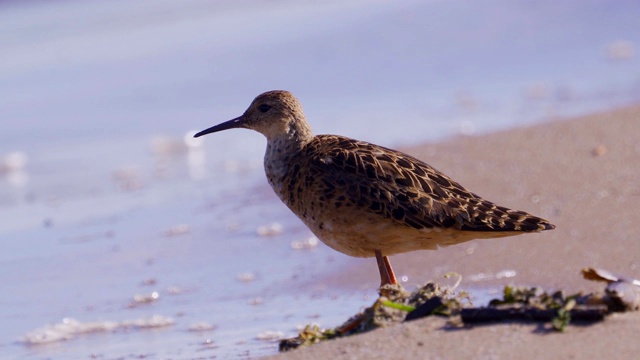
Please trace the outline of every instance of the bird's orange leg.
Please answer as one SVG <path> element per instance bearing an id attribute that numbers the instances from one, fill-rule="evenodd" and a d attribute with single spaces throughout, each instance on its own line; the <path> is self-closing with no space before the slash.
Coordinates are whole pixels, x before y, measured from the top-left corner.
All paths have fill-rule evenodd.
<path id="1" fill-rule="evenodd" d="M 381 250 L 375 250 L 375 254 L 380 274 L 381 280 L 381 286 L 389 284 L 397 284 L 397 281 L 389 260 L 387 256 L 382 256 Z"/>
<path id="2" fill-rule="evenodd" d="M 382 256 L 381 250 L 375 250 L 375 254 L 377 262 L 379 269 L 381 280 L 381 286 L 389 284 L 397 284 L 397 281 L 387 256 Z M 350 319 L 349 321 L 338 328 L 335 329 L 340 335 L 344 335 L 352 331 L 362 324 L 365 319 L 367 315 L 363 312 L 358 315 L 353 319 Z M 381 291 L 381 295 L 383 295 L 382 290 Z"/>

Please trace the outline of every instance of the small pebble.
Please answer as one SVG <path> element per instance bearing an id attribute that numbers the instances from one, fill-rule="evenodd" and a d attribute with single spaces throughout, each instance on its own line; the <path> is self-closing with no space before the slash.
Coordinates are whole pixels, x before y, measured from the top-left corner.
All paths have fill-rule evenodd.
<path id="1" fill-rule="evenodd" d="M 599 146 L 595 147 L 592 151 L 593 156 L 601 156 L 605 155 L 608 151 L 607 147 L 604 145 L 597 145 Z"/>

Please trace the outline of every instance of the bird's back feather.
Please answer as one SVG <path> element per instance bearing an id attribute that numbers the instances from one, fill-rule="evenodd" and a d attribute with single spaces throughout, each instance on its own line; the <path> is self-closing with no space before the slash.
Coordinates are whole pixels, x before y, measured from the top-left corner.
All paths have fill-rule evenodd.
<path id="1" fill-rule="evenodd" d="M 308 167 L 305 181 L 307 186 L 316 183 L 321 201 L 332 201 L 339 206 L 352 206 L 364 208 L 387 219 L 391 219 L 417 229 L 430 228 L 452 228 L 465 231 L 486 232 L 497 232 L 514 231 L 523 232 L 540 231 L 555 228 L 548 221 L 522 211 L 514 210 L 499 206 L 478 196 L 424 162 L 402 152 L 368 143 L 334 135 L 318 135 L 312 140 L 293 161 L 295 168 L 297 159 L 301 160 L 297 166 Z M 288 181 L 295 182 L 288 185 L 292 195 L 298 177 L 292 176 Z"/>

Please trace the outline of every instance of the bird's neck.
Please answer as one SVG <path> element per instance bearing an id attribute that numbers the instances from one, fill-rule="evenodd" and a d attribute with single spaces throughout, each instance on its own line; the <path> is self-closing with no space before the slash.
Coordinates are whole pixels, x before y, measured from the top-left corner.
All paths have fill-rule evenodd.
<path id="1" fill-rule="evenodd" d="M 313 138 L 312 132 L 310 126 L 304 121 L 295 121 L 290 123 L 286 129 L 270 136 L 267 136 L 267 147 L 264 159 L 264 167 L 269 182 L 278 196 L 281 196 L 283 183 L 291 165 L 292 160 Z"/>

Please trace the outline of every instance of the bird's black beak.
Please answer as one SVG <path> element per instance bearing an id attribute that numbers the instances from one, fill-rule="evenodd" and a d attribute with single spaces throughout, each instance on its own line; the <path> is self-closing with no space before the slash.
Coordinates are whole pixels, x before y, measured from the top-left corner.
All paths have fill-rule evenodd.
<path id="1" fill-rule="evenodd" d="M 194 139 L 195 138 L 211 133 L 217 132 L 234 128 L 238 128 L 243 126 L 243 116 L 241 116 L 236 118 L 222 123 L 209 128 L 199 132 L 194 135 Z"/>

